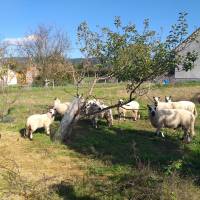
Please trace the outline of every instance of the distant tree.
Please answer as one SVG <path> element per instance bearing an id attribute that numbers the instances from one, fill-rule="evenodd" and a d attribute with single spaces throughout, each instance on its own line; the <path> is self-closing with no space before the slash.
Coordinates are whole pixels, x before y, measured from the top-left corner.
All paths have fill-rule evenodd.
<path id="1" fill-rule="evenodd" d="M 45 79 L 54 80 L 58 85 L 62 79 L 62 81 L 69 79 L 69 72 L 71 69 L 71 63 L 67 60 L 67 56 L 70 47 L 70 43 L 67 34 L 63 31 L 53 26 L 39 25 L 34 31 L 30 31 L 25 38 L 30 38 L 26 40 L 21 44 L 19 44 L 20 48 L 20 52 L 27 58 L 29 59 L 29 63 L 35 66 L 39 71 L 39 75 L 38 79 L 43 82 Z"/>
<path id="2" fill-rule="evenodd" d="M 89 57 L 94 57 L 98 59 L 102 67 L 106 67 L 108 70 L 107 75 L 116 77 L 120 80 L 129 82 L 128 87 L 130 94 L 130 100 L 138 89 L 139 90 L 142 84 L 147 81 L 151 81 L 160 76 L 172 72 L 181 65 L 183 70 L 191 70 L 194 62 L 198 56 L 194 52 L 190 52 L 184 56 L 180 56 L 176 48 L 186 37 L 188 33 L 187 30 L 188 26 L 185 17 L 188 15 L 185 13 L 179 13 L 179 16 L 177 24 L 173 25 L 168 37 L 163 42 L 157 33 L 149 28 L 149 20 L 145 18 L 144 22 L 143 31 L 139 33 L 134 24 L 123 25 L 119 16 L 114 19 L 114 28 L 113 30 L 107 27 L 102 28 L 97 33 L 90 30 L 86 22 L 81 23 L 78 28 L 77 34 L 81 52 Z"/>
<path id="3" fill-rule="evenodd" d="M 9 114 L 10 110 L 15 102 L 16 102 L 22 91 L 20 87 L 16 90 L 16 92 L 11 94 L 11 89 L 8 85 L 8 82 L 15 77 L 15 73 L 16 72 L 10 71 L 15 69 L 17 65 L 17 63 L 13 60 L 11 55 L 10 54 L 11 57 L 8 57 L 8 52 L 9 46 L 3 42 L 1 43 L 0 44 L 0 122 L 4 122 L 5 117 Z M 20 84 L 17 85 L 20 86 Z"/>

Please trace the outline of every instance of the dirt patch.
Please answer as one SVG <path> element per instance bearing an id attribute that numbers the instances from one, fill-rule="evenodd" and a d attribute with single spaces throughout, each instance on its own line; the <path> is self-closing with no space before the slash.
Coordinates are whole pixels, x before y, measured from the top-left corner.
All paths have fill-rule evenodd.
<path id="1" fill-rule="evenodd" d="M 59 155 L 59 150 L 52 146 L 43 146 L 45 147 L 40 146 L 38 147 L 36 142 L 32 142 L 26 139 L 22 138 L 16 133 L 5 132 L 0 134 L 2 135 L 0 142 L 0 146 L 1 162 L 2 164 L 6 163 L 7 168 L 13 168 L 13 161 L 18 167 L 22 176 L 26 177 L 32 180 L 37 180 L 43 177 L 44 175 L 48 177 L 52 177 L 53 176 L 60 180 L 65 179 L 73 179 L 76 177 L 82 177 L 85 173 L 80 169 L 81 167 L 75 158 L 71 158 L 70 156 L 64 155 Z M 7 160 L 12 161 L 12 162 L 7 162 Z"/>

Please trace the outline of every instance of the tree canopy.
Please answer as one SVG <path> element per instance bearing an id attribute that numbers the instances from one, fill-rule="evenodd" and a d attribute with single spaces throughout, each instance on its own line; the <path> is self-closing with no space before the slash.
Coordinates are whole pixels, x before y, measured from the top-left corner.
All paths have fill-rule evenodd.
<path id="1" fill-rule="evenodd" d="M 92 31 L 86 22 L 82 22 L 78 27 L 77 34 L 81 52 L 88 58 L 95 57 L 99 62 L 101 67 L 108 68 L 108 75 L 116 77 L 120 80 L 129 82 L 130 95 L 130 99 L 132 98 L 132 94 L 139 88 L 142 83 L 153 80 L 157 77 L 170 73 L 181 66 L 183 70 L 187 71 L 192 69 L 197 56 L 196 52 L 189 52 L 185 55 L 180 55 L 176 49 L 181 42 L 187 37 L 188 31 L 188 25 L 186 19 L 187 13 L 179 13 L 179 17 L 177 23 L 172 26 L 168 36 L 167 36 L 165 40 L 161 39 L 160 35 L 155 31 L 150 29 L 149 19 L 145 19 L 143 23 L 143 31 L 138 31 L 135 25 L 132 23 L 125 25 L 122 22 L 120 17 L 115 17 L 114 22 L 114 27 L 113 29 L 106 27 L 100 28 L 99 31 Z"/>

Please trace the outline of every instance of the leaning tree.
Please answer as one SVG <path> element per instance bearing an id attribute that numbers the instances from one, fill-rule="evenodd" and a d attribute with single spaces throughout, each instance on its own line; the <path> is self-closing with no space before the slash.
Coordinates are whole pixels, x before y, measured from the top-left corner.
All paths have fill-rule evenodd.
<path id="1" fill-rule="evenodd" d="M 147 81 L 151 81 L 158 77 L 169 73 L 182 66 L 182 70 L 192 70 L 193 64 L 197 57 L 196 52 L 188 52 L 188 54 L 181 56 L 177 50 L 177 48 L 184 40 L 188 34 L 188 25 L 186 21 L 186 17 L 187 13 L 179 13 L 178 22 L 172 26 L 171 30 L 165 40 L 161 40 L 158 33 L 150 28 L 148 19 L 144 20 L 143 31 L 139 32 L 134 24 L 123 25 L 120 17 L 115 17 L 114 24 L 114 30 L 107 27 L 102 28 L 97 32 L 91 31 L 86 22 L 81 23 L 78 28 L 78 41 L 81 46 L 80 51 L 88 57 L 95 57 L 99 61 L 101 68 L 108 68 L 108 76 L 116 77 L 119 80 L 129 82 L 128 87 L 130 94 L 130 101 L 132 98 L 136 91 L 140 89 L 141 85 Z"/>
<path id="2" fill-rule="evenodd" d="M 143 32 L 138 31 L 135 25 L 131 23 L 123 25 L 120 17 L 115 17 L 113 29 L 106 27 L 100 28 L 99 31 L 92 31 L 86 22 L 82 22 L 78 27 L 77 34 L 81 52 L 85 55 L 86 58 L 96 58 L 98 62 L 99 73 L 102 68 L 106 68 L 107 76 L 116 78 L 121 81 L 128 81 L 127 90 L 130 94 L 128 100 L 123 103 L 125 104 L 133 100 L 138 94 L 142 95 L 147 91 L 142 89 L 145 82 L 151 81 L 160 76 L 166 75 L 170 73 L 181 66 L 182 66 L 182 70 L 191 70 L 198 55 L 194 52 L 190 52 L 185 55 L 180 55 L 177 49 L 178 45 L 185 39 L 188 33 L 187 31 L 188 27 L 186 20 L 186 13 L 179 13 L 179 17 L 177 23 L 172 26 L 171 30 L 165 40 L 162 40 L 158 33 L 150 28 L 148 19 L 144 20 Z M 69 113 L 68 112 L 61 123 L 61 132 L 64 139 L 71 132 L 73 124 L 76 120 L 78 115 L 80 115 L 81 108 L 85 103 L 81 103 L 79 106 L 73 104 L 76 108 L 76 112 Z M 120 105 L 116 104 L 108 107 L 102 110 L 113 108 Z M 93 88 L 98 77 L 95 77 L 92 87 Z M 85 97 L 86 100 L 93 90 L 91 90 Z M 71 114 L 71 121 L 66 120 Z M 63 126 L 64 122 L 67 121 L 67 125 Z M 82 102 L 81 100 L 76 102 Z"/>

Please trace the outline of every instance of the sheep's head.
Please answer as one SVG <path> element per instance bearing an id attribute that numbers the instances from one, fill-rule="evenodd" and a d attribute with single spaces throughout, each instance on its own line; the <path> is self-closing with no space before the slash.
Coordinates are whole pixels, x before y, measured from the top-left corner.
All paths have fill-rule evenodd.
<path id="1" fill-rule="evenodd" d="M 90 103 L 86 104 L 85 110 L 86 114 L 88 114 L 92 112 L 100 111 L 101 109 L 101 107 L 99 103 L 95 102 L 88 102 Z"/>
<path id="2" fill-rule="evenodd" d="M 158 101 L 159 103 L 161 98 L 159 97 L 153 97 L 154 102 L 158 103 Z"/>
<path id="3" fill-rule="evenodd" d="M 172 102 L 172 97 L 170 96 L 165 96 L 165 102 Z"/>
<path id="4" fill-rule="evenodd" d="M 121 104 L 119 105 L 123 104 L 124 100 L 123 99 L 119 99 L 118 102 L 118 104 Z"/>
<path id="5" fill-rule="evenodd" d="M 149 113 L 151 116 L 155 116 L 156 112 L 156 106 L 152 105 L 147 105 Z"/>
<path id="6" fill-rule="evenodd" d="M 53 118 L 56 114 L 56 110 L 54 109 L 50 109 L 49 112 Z"/>
<path id="7" fill-rule="evenodd" d="M 61 103 L 60 99 L 56 97 L 54 100 L 54 106 Z"/>

